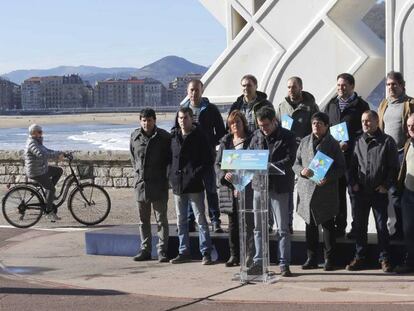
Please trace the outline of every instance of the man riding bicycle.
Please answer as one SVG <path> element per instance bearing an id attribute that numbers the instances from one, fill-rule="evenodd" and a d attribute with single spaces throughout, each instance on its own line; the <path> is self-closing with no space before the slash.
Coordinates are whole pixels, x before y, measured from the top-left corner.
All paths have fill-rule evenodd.
<path id="1" fill-rule="evenodd" d="M 38 183 L 45 189 L 46 195 L 46 208 L 47 218 L 53 222 L 60 219 L 56 214 L 53 208 L 53 203 L 55 196 L 56 189 L 55 187 L 63 172 L 62 168 L 48 165 L 48 160 L 55 160 L 62 161 L 64 157 L 64 152 L 51 150 L 43 146 L 42 127 L 36 124 L 32 124 L 29 128 L 29 136 L 27 140 L 25 151 L 25 163 L 26 175 Z"/>

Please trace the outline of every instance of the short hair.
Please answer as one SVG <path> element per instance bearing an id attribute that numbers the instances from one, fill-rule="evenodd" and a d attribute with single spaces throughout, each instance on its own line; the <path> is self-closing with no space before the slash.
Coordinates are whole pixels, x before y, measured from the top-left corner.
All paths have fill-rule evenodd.
<path id="1" fill-rule="evenodd" d="M 315 120 L 323 122 L 325 125 L 329 125 L 330 124 L 329 117 L 326 113 L 320 112 L 316 112 L 316 113 L 312 115 L 311 122 L 313 122 Z"/>
<path id="2" fill-rule="evenodd" d="M 391 71 L 387 74 L 386 78 L 389 79 L 397 81 L 397 83 L 401 85 L 405 88 L 405 81 L 402 73 L 401 72 Z"/>
<path id="3" fill-rule="evenodd" d="M 154 120 L 156 119 L 156 115 L 155 111 L 151 108 L 145 108 L 141 110 L 140 115 L 140 121 L 143 118 L 151 118 L 151 116 Z"/>
<path id="4" fill-rule="evenodd" d="M 203 82 L 199 79 L 192 79 L 188 82 L 187 87 L 191 84 L 200 85 L 203 89 L 204 85 Z"/>
<path id="5" fill-rule="evenodd" d="M 342 73 L 337 76 L 337 80 L 341 79 L 341 78 L 348 82 L 350 84 L 354 86 L 355 86 L 355 80 L 354 76 L 348 73 Z"/>
<path id="6" fill-rule="evenodd" d="M 374 118 L 377 122 L 379 120 L 379 116 L 377 112 L 373 110 L 366 110 L 363 114 L 369 115 L 369 116 Z"/>
<path id="7" fill-rule="evenodd" d="M 38 131 L 40 132 L 42 131 L 42 127 L 36 124 L 33 124 L 29 126 L 28 131 L 29 129 L 29 133 L 31 136 L 34 132 Z"/>
<path id="8" fill-rule="evenodd" d="M 288 81 L 292 80 L 297 82 L 300 88 L 303 88 L 303 82 L 301 78 L 297 76 L 292 76 L 294 77 L 290 77 L 288 80 Z"/>
<path id="9" fill-rule="evenodd" d="M 240 118 L 241 122 L 242 120 L 244 131 L 247 132 L 248 130 L 248 123 L 244 114 L 239 110 L 233 110 L 229 115 L 227 119 L 227 124 L 230 129 L 231 124 L 232 124 L 235 122 L 236 118 Z"/>
<path id="10" fill-rule="evenodd" d="M 192 119 L 193 115 L 193 110 L 191 108 L 187 107 L 180 107 L 180 108 L 178 112 L 178 113 L 181 112 L 183 114 L 189 114 L 189 115 Z"/>
<path id="11" fill-rule="evenodd" d="M 258 86 L 258 82 L 256 77 L 254 75 L 250 74 L 245 74 L 247 75 L 244 75 L 240 81 L 243 81 L 245 79 L 249 80 L 254 83 L 255 86 Z"/>
<path id="12" fill-rule="evenodd" d="M 267 119 L 271 121 L 276 118 L 276 114 L 274 109 L 270 107 L 266 106 L 265 106 L 261 108 L 256 112 L 256 117 L 258 120 L 262 120 Z"/>

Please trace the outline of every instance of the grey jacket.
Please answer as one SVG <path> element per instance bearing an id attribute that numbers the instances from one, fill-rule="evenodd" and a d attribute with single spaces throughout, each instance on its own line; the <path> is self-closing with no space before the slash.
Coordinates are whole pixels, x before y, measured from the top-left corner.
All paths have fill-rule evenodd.
<path id="1" fill-rule="evenodd" d="M 329 220 L 338 214 L 339 210 L 338 185 L 338 179 L 344 174 L 345 168 L 345 159 L 338 142 L 328 133 L 322 140 L 316 149 L 322 152 L 334 160 L 326 176 L 327 182 L 324 186 L 319 186 L 313 181 L 301 175 L 301 171 L 305 168 L 309 166 L 315 154 L 313 147 L 314 136 L 311 134 L 303 138 L 298 148 L 296 159 L 293 169 L 298 177 L 297 188 L 298 197 L 297 212 L 309 225 L 312 216 L 316 224 L 321 224 Z"/>
<path id="2" fill-rule="evenodd" d="M 57 159 L 61 152 L 48 149 L 43 144 L 43 139 L 37 139 L 30 136 L 27 140 L 26 145 L 24 156 L 25 160 L 25 165 L 26 175 L 30 178 L 43 175 L 47 173 L 48 169 L 48 160 Z"/>
<path id="3" fill-rule="evenodd" d="M 291 129 L 292 132 L 294 132 L 299 142 L 304 137 L 310 134 L 312 129 L 311 126 L 311 118 L 313 114 L 319 111 L 319 106 L 315 103 L 315 99 L 313 95 L 307 92 L 303 91 L 302 94 L 303 100 L 295 107 L 287 96 L 284 101 L 280 103 L 276 111 L 277 118 L 280 124 L 283 115 L 288 115 L 294 120 Z"/>
<path id="4" fill-rule="evenodd" d="M 171 160 L 171 153 L 170 149 L 171 141 L 171 135 L 166 131 L 156 127 L 154 133 L 151 137 L 147 137 L 141 130 L 141 128 L 136 129 L 131 135 L 130 144 L 130 152 L 131 162 L 135 172 L 134 184 L 137 201 L 143 202 L 147 201 L 151 202 L 155 201 L 168 199 L 168 187 L 167 168 Z"/>
<path id="5" fill-rule="evenodd" d="M 360 136 L 356 142 L 353 156 L 351 161 L 350 172 L 350 183 L 352 186 L 356 184 L 360 185 L 363 189 L 363 191 L 369 193 L 374 192 L 377 187 L 381 185 L 388 189 L 396 183 L 399 167 L 398 152 L 396 144 L 392 137 L 383 133 L 379 128 L 378 130 L 371 139 L 366 133 Z"/>

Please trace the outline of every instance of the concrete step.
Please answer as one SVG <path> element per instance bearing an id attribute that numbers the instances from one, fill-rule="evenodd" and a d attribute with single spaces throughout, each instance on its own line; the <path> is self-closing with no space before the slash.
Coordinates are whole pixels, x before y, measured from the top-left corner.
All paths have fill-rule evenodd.
<path id="1" fill-rule="evenodd" d="M 90 255 L 121 256 L 127 256 L 131 257 L 137 254 L 139 250 L 141 241 L 138 230 L 138 225 L 120 225 L 102 229 L 92 230 L 85 233 L 86 253 Z M 213 249 L 212 255 L 213 260 L 226 261 L 230 256 L 229 252 L 228 233 L 210 233 L 212 239 Z M 306 252 L 305 233 L 302 231 L 296 231 L 291 237 L 292 243 L 291 250 L 292 264 L 299 265 L 303 263 L 306 259 Z M 355 247 L 354 241 L 343 238 L 337 239 L 336 257 L 338 265 L 345 265 L 351 261 L 354 255 Z M 178 253 L 178 238 L 176 229 L 176 225 L 170 225 L 169 230 L 168 253 L 169 258 L 175 257 Z M 405 252 L 402 241 L 392 241 L 390 246 L 391 260 L 396 264 L 401 262 Z M 368 258 L 371 262 L 376 263 L 378 259 L 378 251 L 376 234 L 368 234 Z M 190 233 L 190 242 L 191 252 L 193 259 L 201 259 L 201 255 L 198 248 L 199 244 L 198 237 L 198 232 Z M 275 234 L 269 236 L 270 260 L 273 264 L 277 262 L 277 239 Z M 153 238 L 152 239 L 152 254 L 153 258 L 157 258 L 156 246 L 158 239 L 156 233 L 156 225 L 152 225 Z M 323 262 L 323 246 L 320 242 L 320 262 Z M 319 239 L 322 241 L 322 234 Z"/>

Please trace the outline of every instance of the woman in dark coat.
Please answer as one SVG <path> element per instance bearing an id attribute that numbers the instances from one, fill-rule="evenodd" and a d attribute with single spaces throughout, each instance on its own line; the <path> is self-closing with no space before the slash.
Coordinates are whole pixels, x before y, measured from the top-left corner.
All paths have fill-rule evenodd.
<path id="1" fill-rule="evenodd" d="M 325 270 L 332 270 L 334 266 L 335 236 L 334 227 L 334 217 L 339 213 L 338 183 L 338 179 L 344 174 L 345 168 L 345 159 L 338 142 L 329 134 L 329 117 L 324 113 L 318 112 L 313 115 L 312 120 L 312 133 L 304 138 L 302 140 L 298 148 L 296 161 L 293 167 L 294 171 L 298 177 L 297 190 L 298 195 L 297 212 L 303 219 L 306 223 L 306 239 L 308 259 L 302 267 L 304 269 L 314 269 L 318 268 L 318 249 L 318 225 L 322 225 L 323 233 L 325 256 Z M 308 168 L 315 155 L 319 151 L 333 159 L 333 163 L 329 169 L 324 179 L 317 183 L 310 179 L 313 175 L 313 171 Z"/>
<path id="2" fill-rule="evenodd" d="M 229 217 L 229 233 L 230 257 L 224 266 L 229 267 L 239 265 L 240 261 L 239 221 L 238 212 L 238 196 L 239 194 L 232 183 L 234 177 L 232 173 L 221 169 L 221 165 L 223 150 L 232 149 L 247 149 L 251 139 L 251 133 L 248 129 L 247 121 L 243 113 L 239 110 L 233 110 L 230 114 L 227 120 L 227 123 L 230 133 L 224 136 L 221 140 L 215 163 L 218 183 L 223 186 L 228 188 L 232 198 L 232 208 L 227 213 Z M 252 193 L 251 182 L 246 187 L 245 191 L 246 197 L 246 209 L 252 209 Z M 248 230 L 252 233 L 253 227 L 253 220 L 246 216 L 246 225 Z M 247 236 L 249 253 L 253 245 L 252 234 Z"/>

